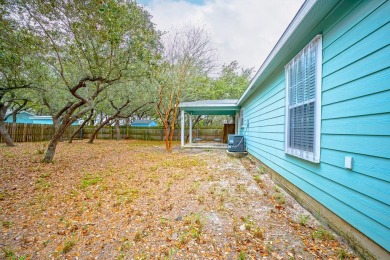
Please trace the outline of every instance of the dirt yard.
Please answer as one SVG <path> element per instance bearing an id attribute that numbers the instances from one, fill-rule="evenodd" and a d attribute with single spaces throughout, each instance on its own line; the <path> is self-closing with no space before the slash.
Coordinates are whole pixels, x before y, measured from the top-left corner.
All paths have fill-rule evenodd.
<path id="1" fill-rule="evenodd" d="M 0 259 L 303 259 L 323 259 L 356 258 L 341 239 L 317 222 L 312 216 L 275 184 L 247 158 L 239 159 L 228 157 L 225 151 L 205 150 L 181 150 L 176 147 L 172 153 L 165 152 L 163 142 L 123 141 L 98 141 L 91 145 L 79 140 L 72 144 L 60 143 L 53 165 L 40 163 L 45 143 L 20 143 L 17 147 L 9 148 L 0 143 Z"/>

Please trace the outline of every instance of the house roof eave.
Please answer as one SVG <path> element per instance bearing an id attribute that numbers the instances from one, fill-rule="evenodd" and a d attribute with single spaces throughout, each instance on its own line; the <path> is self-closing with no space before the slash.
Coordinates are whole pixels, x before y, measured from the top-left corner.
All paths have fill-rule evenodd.
<path id="1" fill-rule="evenodd" d="M 318 34 L 312 30 L 336 5 L 340 3 L 340 1 L 334 0 L 307 0 L 301 7 L 274 47 L 263 63 L 238 101 L 236 105 L 242 105 L 271 73 L 277 68 L 281 61 L 286 58 L 287 54 L 291 54 L 297 43 L 302 44 L 302 37 L 312 34 Z"/>

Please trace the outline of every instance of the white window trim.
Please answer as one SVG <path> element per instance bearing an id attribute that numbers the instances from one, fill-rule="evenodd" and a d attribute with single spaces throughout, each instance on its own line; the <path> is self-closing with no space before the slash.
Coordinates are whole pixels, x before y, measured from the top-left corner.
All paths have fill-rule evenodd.
<path id="1" fill-rule="evenodd" d="M 240 128 L 244 128 L 244 108 L 241 108 L 239 116 L 239 122 Z"/>
<path id="2" fill-rule="evenodd" d="M 321 111 L 322 79 L 322 35 L 318 35 L 300 51 L 285 67 L 285 87 L 286 89 L 285 106 L 285 153 L 316 163 L 320 163 L 320 147 L 321 135 L 320 131 L 321 127 Z M 313 42 L 317 42 L 316 65 L 316 86 L 315 93 L 316 99 L 315 103 L 314 134 L 314 142 L 313 147 L 314 152 L 309 152 L 294 148 L 288 147 L 290 114 L 289 109 L 289 86 L 288 67 L 290 64 L 299 55 Z"/>

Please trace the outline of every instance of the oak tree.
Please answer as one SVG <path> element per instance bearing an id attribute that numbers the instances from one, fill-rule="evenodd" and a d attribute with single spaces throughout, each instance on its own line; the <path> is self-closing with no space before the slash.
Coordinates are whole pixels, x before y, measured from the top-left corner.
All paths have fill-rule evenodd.
<path id="1" fill-rule="evenodd" d="M 50 84 L 46 84 L 46 104 L 51 112 L 56 127 L 55 133 L 49 143 L 43 161 L 51 162 L 54 157 L 56 147 L 66 129 L 78 118 L 89 112 L 94 106 L 100 95 L 107 89 L 118 83 L 128 81 L 134 73 L 138 73 L 140 62 L 143 67 L 147 66 L 157 51 L 159 36 L 150 20 L 149 14 L 134 1 L 127 1 L 111 0 L 103 2 L 99 0 L 81 1 L 73 1 L 61 0 L 48 2 L 36 0 L 9 1 L 10 8 L 16 10 L 14 15 L 20 27 L 41 38 L 36 44 L 41 52 L 43 62 L 50 67 L 51 76 L 56 79 Z"/>
<path id="2" fill-rule="evenodd" d="M 183 95 L 188 88 L 196 87 L 198 79 L 200 75 L 206 75 L 213 70 L 215 66 L 216 52 L 211 46 L 209 38 L 204 29 L 195 27 L 190 27 L 167 35 L 164 42 L 164 54 L 163 58 L 164 62 L 161 66 L 160 70 L 156 73 L 155 81 L 158 95 L 156 105 L 156 109 L 160 119 L 164 127 L 164 136 L 166 148 L 169 152 L 172 148 L 172 143 L 176 121 L 178 116 L 179 108 L 178 106 L 182 99 Z"/>

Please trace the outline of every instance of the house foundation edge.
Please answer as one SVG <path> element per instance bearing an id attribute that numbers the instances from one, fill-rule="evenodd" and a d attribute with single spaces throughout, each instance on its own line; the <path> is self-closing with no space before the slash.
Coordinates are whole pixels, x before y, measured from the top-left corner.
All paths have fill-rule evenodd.
<path id="1" fill-rule="evenodd" d="M 322 224 L 329 227 L 337 234 L 343 238 L 353 250 L 354 250 L 364 259 L 390 259 L 390 253 L 354 227 L 309 195 L 293 184 L 268 166 L 260 160 L 249 154 L 248 158 L 257 164 L 257 166 L 263 166 L 265 170 L 264 174 L 268 174 L 273 181 L 293 197 L 301 205 L 306 209 Z"/>

